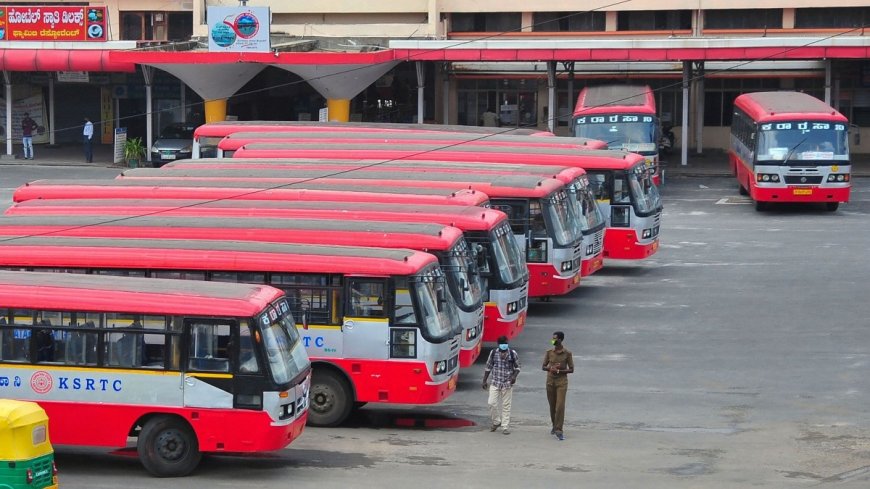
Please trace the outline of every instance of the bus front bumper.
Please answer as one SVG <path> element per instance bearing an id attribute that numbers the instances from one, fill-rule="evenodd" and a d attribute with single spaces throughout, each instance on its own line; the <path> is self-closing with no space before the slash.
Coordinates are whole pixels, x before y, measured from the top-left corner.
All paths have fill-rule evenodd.
<path id="1" fill-rule="evenodd" d="M 528 297 L 545 297 L 566 295 L 580 285 L 581 274 L 579 269 L 575 269 L 573 274 L 566 276 L 559 275 L 551 265 L 544 265 L 540 266 L 533 264 L 529 264 L 530 279 Z"/>
<path id="2" fill-rule="evenodd" d="M 461 349 L 459 355 L 459 364 L 460 368 L 466 368 L 472 366 L 481 353 L 482 347 L 482 341 L 479 341 L 475 346 L 469 349 Z"/>
<path id="3" fill-rule="evenodd" d="M 519 311 L 514 319 L 504 319 L 499 313 L 497 306 L 491 306 L 487 305 L 485 319 L 482 342 L 493 343 L 501 336 L 506 336 L 509 340 L 517 336 L 523 329 L 526 319 L 527 309 L 523 309 Z"/>
<path id="4" fill-rule="evenodd" d="M 586 259 L 581 262 L 581 276 L 585 277 L 593 274 L 602 268 L 604 263 L 603 253 L 599 253 L 599 255 Z"/>
<path id="5" fill-rule="evenodd" d="M 641 243 L 637 241 L 637 233 L 634 229 L 628 228 L 624 229 L 614 228 L 608 228 L 605 234 L 604 253 L 604 257 L 612 259 L 644 259 L 649 257 L 657 252 L 659 245 L 659 239 L 657 238 L 647 243 Z"/>
<path id="6" fill-rule="evenodd" d="M 809 186 L 791 186 L 787 187 L 753 187 L 751 196 L 755 201 L 772 202 L 802 203 L 825 202 L 848 202 L 849 200 L 851 187 L 831 187 Z"/>

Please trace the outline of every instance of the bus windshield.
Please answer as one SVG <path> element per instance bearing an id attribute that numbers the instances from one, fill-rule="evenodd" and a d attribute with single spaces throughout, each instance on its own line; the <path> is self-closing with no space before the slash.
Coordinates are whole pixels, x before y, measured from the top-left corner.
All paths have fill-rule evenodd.
<path id="1" fill-rule="evenodd" d="M 446 255 L 445 265 L 443 269 L 447 278 L 447 283 L 456 299 L 460 302 L 462 309 L 468 310 L 480 304 L 482 300 L 482 281 L 474 259 L 466 241 L 462 238 Z"/>
<path id="2" fill-rule="evenodd" d="M 645 155 L 657 154 L 657 144 L 656 139 L 657 127 L 654 116 L 648 115 L 633 115 L 621 114 L 617 115 L 583 116 L 575 119 L 575 136 L 601 140 L 607 142 L 608 149 L 621 149 Z"/>
<path id="3" fill-rule="evenodd" d="M 757 150 L 757 162 L 767 161 L 782 162 L 786 161 L 849 160 L 848 136 L 846 124 L 831 122 L 805 122 L 786 122 L 764 123 L 759 125 L 759 140 Z"/>
<path id="4" fill-rule="evenodd" d="M 462 327 L 454 301 L 446 288 L 444 276 L 439 268 L 433 268 L 430 272 L 422 274 L 416 277 L 412 281 L 422 317 L 420 323 L 424 337 L 433 342 L 443 341 L 457 333 L 457 328 L 461 333 Z"/>
<path id="5" fill-rule="evenodd" d="M 653 182 L 650 174 L 644 165 L 638 165 L 628 172 L 628 180 L 632 198 L 637 206 L 637 212 L 640 214 L 648 214 L 661 207 L 661 198 L 657 188 Z"/>
<path id="6" fill-rule="evenodd" d="M 507 285 L 515 284 L 523 278 L 527 270 L 524 255 L 519 247 L 509 224 L 506 222 L 492 230 L 492 253 L 502 282 Z"/>
<path id="7" fill-rule="evenodd" d="M 605 219 L 591 191 L 587 191 L 588 187 L 586 184 L 579 182 L 574 182 L 568 188 L 569 193 L 573 195 L 573 201 L 575 208 L 575 213 L 578 217 L 581 224 L 582 231 L 586 231 L 596 228 L 604 223 Z"/>
<path id="8" fill-rule="evenodd" d="M 285 384 L 290 382 L 306 369 L 309 364 L 309 358 L 301 340 L 288 304 L 286 299 L 279 299 L 260 316 L 260 327 L 263 337 L 262 343 L 274 380 L 278 384 Z"/>
<path id="9" fill-rule="evenodd" d="M 573 212 L 570 207 L 570 204 L 567 193 L 564 189 L 554 193 L 546 199 L 542 199 L 544 208 L 552 234 L 555 243 L 561 246 L 568 246 L 582 236 L 575 234 L 575 226 L 572 222 Z"/>

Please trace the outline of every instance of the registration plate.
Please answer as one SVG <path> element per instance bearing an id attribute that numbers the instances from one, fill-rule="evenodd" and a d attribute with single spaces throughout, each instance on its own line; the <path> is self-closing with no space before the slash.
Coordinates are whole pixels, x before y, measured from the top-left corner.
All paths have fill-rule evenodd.
<path id="1" fill-rule="evenodd" d="M 454 376 L 449 379 L 448 384 L 448 390 L 454 390 L 456 389 L 457 381 L 457 376 L 454 375 Z"/>
<path id="2" fill-rule="evenodd" d="M 793 190 L 793 195 L 812 195 L 812 189 L 796 188 L 794 189 Z"/>
<path id="3" fill-rule="evenodd" d="M 164 152 L 162 153 L 161 154 L 161 158 L 165 160 L 172 160 L 176 159 L 176 155 L 174 153 L 168 152 Z"/>

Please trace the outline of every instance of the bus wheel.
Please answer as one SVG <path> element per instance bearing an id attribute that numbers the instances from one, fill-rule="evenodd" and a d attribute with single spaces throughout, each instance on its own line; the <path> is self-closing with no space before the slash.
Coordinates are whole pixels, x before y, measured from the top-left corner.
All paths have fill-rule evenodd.
<path id="1" fill-rule="evenodd" d="M 313 373 L 310 394 L 310 402 L 308 424 L 315 426 L 331 427 L 341 424 L 349 415 L 353 406 L 351 391 L 346 382 L 335 373 L 328 370 L 324 371 L 315 367 Z"/>
<path id="2" fill-rule="evenodd" d="M 739 190 L 739 194 L 744 196 L 748 195 L 748 191 L 746 189 L 742 184 L 743 183 L 738 183 Z"/>
<path id="3" fill-rule="evenodd" d="M 187 423 L 178 418 L 167 416 L 159 416 L 149 420 L 144 426 L 138 438 L 137 449 L 141 462 L 147 471 L 156 477 L 178 477 L 187 475 L 193 471 L 200 462 L 201 457 L 196 436 Z"/>
<path id="4" fill-rule="evenodd" d="M 767 202 L 757 201 L 755 201 L 755 207 L 756 211 L 760 211 L 759 212 L 767 210 L 768 206 L 767 207 Z"/>
<path id="5" fill-rule="evenodd" d="M 826 203 L 826 210 L 830 212 L 833 212 L 837 210 L 839 206 L 839 202 L 830 202 Z"/>

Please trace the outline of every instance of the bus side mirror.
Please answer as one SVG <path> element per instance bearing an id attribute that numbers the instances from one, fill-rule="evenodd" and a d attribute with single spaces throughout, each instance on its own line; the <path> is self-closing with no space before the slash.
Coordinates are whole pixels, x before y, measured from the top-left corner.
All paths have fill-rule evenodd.
<path id="1" fill-rule="evenodd" d="M 301 301 L 301 317 L 300 319 L 304 330 L 307 330 L 309 325 L 309 314 L 310 304 L 308 299 Z"/>
<path id="2" fill-rule="evenodd" d="M 437 307 L 439 312 L 443 310 L 443 305 L 446 301 L 444 289 L 442 288 L 438 288 L 436 294 Z"/>

